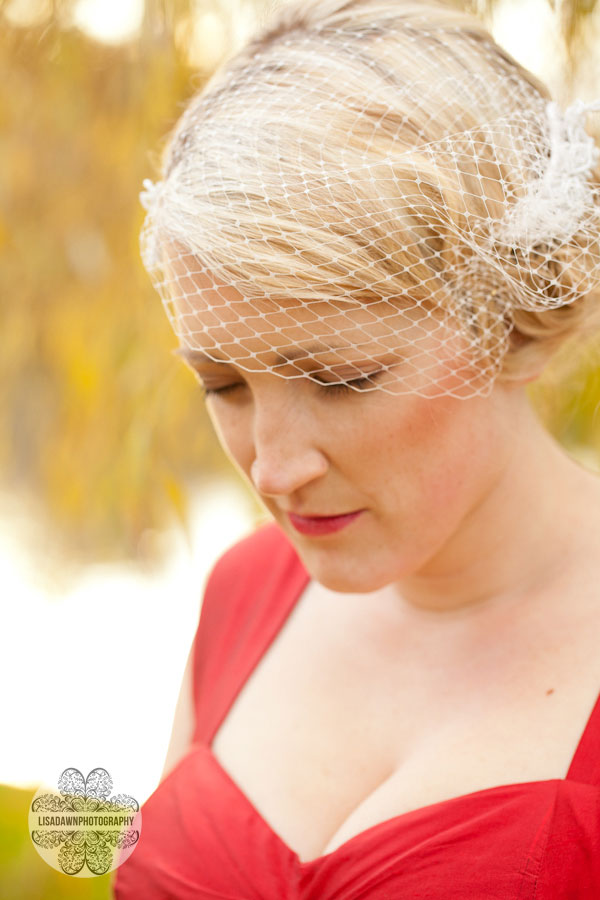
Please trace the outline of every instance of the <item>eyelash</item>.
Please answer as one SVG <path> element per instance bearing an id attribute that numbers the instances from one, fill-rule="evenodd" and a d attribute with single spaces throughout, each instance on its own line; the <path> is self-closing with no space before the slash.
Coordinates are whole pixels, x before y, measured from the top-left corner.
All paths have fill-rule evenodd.
<path id="1" fill-rule="evenodd" d="M 325 395 L 334 395 L 345 394 L 351 392 L 355 392 L 351 385 L 360 390 L 371 383 L 383 374 L 383 370 L 343 383 L 330 383 L 318 381 L 317 379 L 310 379 L 324 390 Z M 227 385 L 221 388 L 204 388 L 204 397 L 219 395 L 223 395 L 233 391 L 242 386 L 239 382 L 231 385 Z"/>

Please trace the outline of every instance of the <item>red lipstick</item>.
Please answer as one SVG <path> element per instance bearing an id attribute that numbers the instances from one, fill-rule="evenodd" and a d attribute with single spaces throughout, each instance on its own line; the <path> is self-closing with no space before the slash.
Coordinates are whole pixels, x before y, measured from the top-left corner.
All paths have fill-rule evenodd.
<path id="1" fill-rule="evenodd" d="M 329 534 L 342 529 L 351 523 L 361 514 L 363 510 L 359 510 L 351 513 L 336 516 L 316 517 L 309 517 L 288 513 L 289 520 L 296 530 L 303 534 L 314 536 Z"/>

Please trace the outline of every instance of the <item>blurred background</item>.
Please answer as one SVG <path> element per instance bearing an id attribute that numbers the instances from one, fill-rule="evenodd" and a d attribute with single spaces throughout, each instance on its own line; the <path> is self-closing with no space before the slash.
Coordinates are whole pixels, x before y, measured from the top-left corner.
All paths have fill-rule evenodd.
<path id="1" fill-rule="evenodd" d="M 143 216 L 138 196 L 144 177 L 156 177 L 161 146 L 188 98 L 264 19 L 271 5 L 264 0 L 0 0 L 0 594 L 1 598 L 0 899 L 109 898 L 109 878 L 75 879 L 54 871 L 37 856 L 28 834 L 26 811 L 39 784 L 55 785 L 62 769 L 105 767 L 114 779 L 114 791 L 145 800 L 159 782 L 183 669 L 199 615 L 203 581 L 217 555 L 267 516 L 222 456 L 205 414 L 197 383 L 171 352 L 176 343 L 139 260 L 138 235 Z M 600 2 L 562 0 L 476 0 L 463 4 L 484 18 L 500 43 L 546 81 L 560 103 L 600 97 Z M 600 354 L 597 336 L 566 349 L 531 394 L 550 431 L 586 466 L 600 467 Z M 599 128 L 598 116 L 589 118 L 589 129 Z"/>

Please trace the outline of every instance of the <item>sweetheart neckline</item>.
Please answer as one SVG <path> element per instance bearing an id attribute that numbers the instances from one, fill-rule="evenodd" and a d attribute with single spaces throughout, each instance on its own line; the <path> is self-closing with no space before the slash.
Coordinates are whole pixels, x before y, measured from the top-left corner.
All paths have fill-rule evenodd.
<path id="1" fill-rule="evenodd" d="M 600 693 L 593 706 L 570 762 L 567 773 L 564 777 L 505 783 L 458 795 L 418 807 L 388 818 L 372 825 L 352 836 L 333 849 L 310 860 L 301 860 L 299 855 L 275 830 L 254 803 L 220 761 L 213 750 L 212 745 L 221 723 L 217 727 L 209 740 L 200 739 L 192 743 L 191 752 L 195 746 L 205 751 L 213 763 L 244 803 L 285 851 L 292 856 L 299 867 L 307 868 L 318 865 L 345 849 L 355 841 L 369 836 L 376 830 L 383 827 L 390 827 L 405 819 L 425 814 L 435 809 L 478 797 L 485 797 L 494 793 L 519 788 L 548 786 L 552 784 L 581 783 L 571 775 L 583 749 L 584 741 L 588 737 L 593 721 L 600 717 Z M 598 787 L 593 784 L 589 784 L 593 789 Z M 227 709 L 221 721 L 227 716 Z"/>
<path id="2" fill-rule="evenodd" d="M 557 785 L 574 781 L 568 777 L 537 780 L 496 785 L 441 800 L 412 809 L 380 821 L 355 834 L 331 850 L 309 860 L 301 860 L 299 854 L 281 837 L 218 759 L 208 742 L 198 742 L 195 746 L 201 749 L 207 754 L 221 774 L 233 788 L 236 794 L 248 808 L 254 816 L 286 852 L 293 857 L 297 866 L 306 869 L 317 866 L 333 858 L 335 854 L 346 851 L 352 843 L 371 837 L 375 831 L 381 828 L 390 828 L 411 817 L 418 817 L 433 812 L 436 808 L 450 806 L 459 802 L 483 798 L 501 791 L 510 791 L 516 788 L 540 788 L 544 786 Z"/>

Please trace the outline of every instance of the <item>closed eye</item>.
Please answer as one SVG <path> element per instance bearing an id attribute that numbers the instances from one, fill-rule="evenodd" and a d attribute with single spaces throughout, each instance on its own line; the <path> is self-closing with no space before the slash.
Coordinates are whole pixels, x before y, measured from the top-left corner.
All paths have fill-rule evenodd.
<path id="1" fill-rule="evenodd" d="M 235 384 L 226 385 L 222 387 L 218 388 L 213 388 L 203 387 L 204 392 L 204 396 L 215 395 L 222 395 L 234 390 L 238 388 L 244 386 L 240 383 L 233 383 Z"/>
<path id="2" fill-rule="evenodd" d="M 309 377 L 309 380 L 319 386 L 322 390 L 325 396 L 333 396 L 354 391 L 366 390 L 378 377 L 382 375 L 384 370 L 376 372 L 372 373 L 368 376 L 364 376 L 344 382 L 332 382 L 324 381 L 312 376 Z M 204 393 L 205 397 L 211 396 L 221 396 L 226 395 L 246 385 L 242 381 L 217 388 L 212 388 L 204 387 Z"/>
<path id="3" fill-rule="evenodd" d="M 378 377 L 382 375 L 384 370 L 372 373 L 368 376 L 364 376 L 344 382 L 328 382 L 314 378 L 310 379 L 314 381 L 323 388 L 326 395 L 334 395 L 342 393 L 347 393 L 358 390 L 364 390 L 370 386 Z"/>

